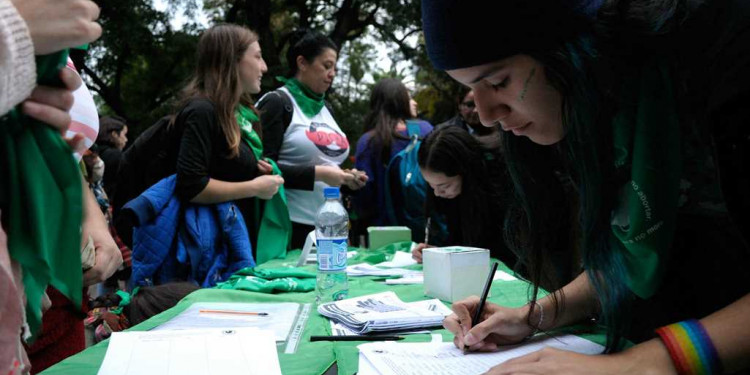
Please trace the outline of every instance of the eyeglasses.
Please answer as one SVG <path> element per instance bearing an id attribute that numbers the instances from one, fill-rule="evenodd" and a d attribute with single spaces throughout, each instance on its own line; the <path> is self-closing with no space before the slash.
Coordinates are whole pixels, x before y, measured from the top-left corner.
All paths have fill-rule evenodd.
<path id="1" fill-rule="evenodd" d="M 465 101 L 467 102 L 463 102 L 460 104 L 470 109 L 472 109 L 476 107 L 476 105 L 474 101 Z"/>

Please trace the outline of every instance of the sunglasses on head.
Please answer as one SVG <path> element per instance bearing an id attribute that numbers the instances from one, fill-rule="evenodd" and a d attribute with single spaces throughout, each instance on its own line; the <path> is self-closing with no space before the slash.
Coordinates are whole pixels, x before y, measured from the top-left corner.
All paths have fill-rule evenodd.
<path id="1" fill-rule="evenodd" d="M 476 107 L 476 105 L 474 101 L 465 101 L 467 102 L 463 102 L 460 104 L 466 107 L 471 109 Z"/>

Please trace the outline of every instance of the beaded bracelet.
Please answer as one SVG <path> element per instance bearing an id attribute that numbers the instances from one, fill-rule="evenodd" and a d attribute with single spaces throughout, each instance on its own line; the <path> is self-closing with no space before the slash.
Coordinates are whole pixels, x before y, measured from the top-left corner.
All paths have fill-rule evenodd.
<path id="1" fill-rule="evenodd" d="M 542 305 L 536 301 L 534 301 L 534 304 L 539 307 L 540 311 L 540 318 L 535 330 L 536 330 L 537 333 L 541 328 L 540 328 L 544 320 L 544 310 Z"/>
<path id="2" fill-rule="evenodd" d="M 538 323 L 534 328 L 532 332 L 523 339 L 523 341 L 529 340 L 530 339 L 538 333 L 539 333 L 541 329 L 540 328 L 544 320 L 544 310 L 542 305 L 536 301 L 534 301 L 534 305 L 538 306 L 540 311 L 540 318 Z M 533 309 L 531 306 L 530 304 L 530 309 Z M 530 315 L 532 310 L 529 313 Z"/>
<path id="3" fill-rule="evenodd" d="M 692 319 L 659 328 L 655 331 L 659 336 L 668 350 L 677 371 L 681 375 L 704 375 L 717 374 L 721 373 L 721 364 L 719 360 L 717 352 L 710 338 L 701 323 L 696 320 Z"/>

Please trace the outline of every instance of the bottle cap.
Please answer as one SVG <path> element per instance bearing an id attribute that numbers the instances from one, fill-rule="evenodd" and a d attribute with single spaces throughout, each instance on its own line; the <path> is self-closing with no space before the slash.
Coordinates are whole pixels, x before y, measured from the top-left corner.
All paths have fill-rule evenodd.
<path id="1" fill-rule="evenodd" d="M 324 198 L 327 199 L 336 199 L 340 198 L 340 191 L 339 187 L 325 187 L 324 190 Z"/>

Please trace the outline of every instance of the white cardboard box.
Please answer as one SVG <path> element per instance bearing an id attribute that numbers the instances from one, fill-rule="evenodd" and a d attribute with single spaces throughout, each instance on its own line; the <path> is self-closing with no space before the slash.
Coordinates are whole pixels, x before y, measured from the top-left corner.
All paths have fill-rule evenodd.
<path id="1" fill-rule="evenodd" d="M 425 295 L 449 302 L 455 302 L 473 295 L 481 296 L 489 272 L 490 259 L 489 250 L 480 248 L 453 246 L 454 247 L 427 248 L 423 250 L 424 287 Z"/>

